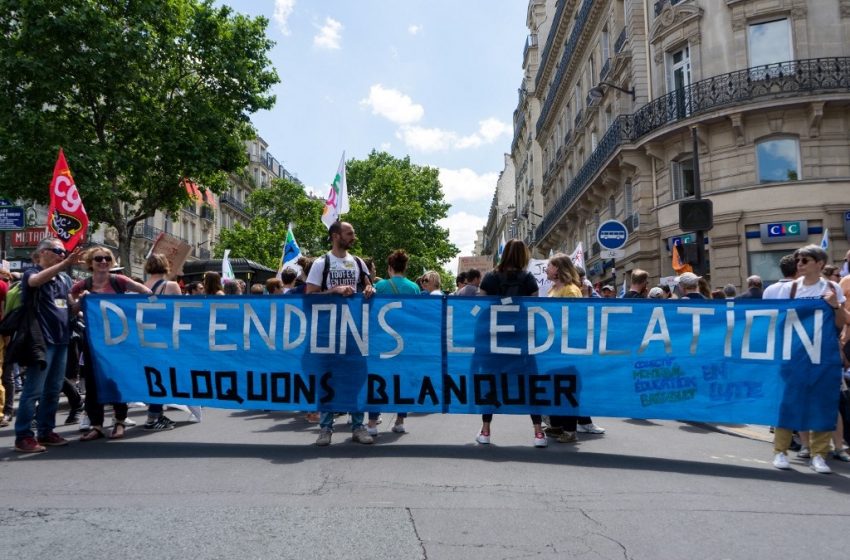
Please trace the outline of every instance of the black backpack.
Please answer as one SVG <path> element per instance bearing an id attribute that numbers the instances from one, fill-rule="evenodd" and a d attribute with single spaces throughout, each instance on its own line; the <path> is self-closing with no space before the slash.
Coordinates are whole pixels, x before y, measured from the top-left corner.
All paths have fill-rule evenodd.
<path id="1" fill-rule="evenodd" d="M 510 273 L 496 272 L 495 275 L 499 282 L 499 295 L 505 297 L 527 295 L 522 292 L 523 287 L 527 281 L 527 276 L 531 274 L 526 271 L 521 271 L 511 274 Z"/>

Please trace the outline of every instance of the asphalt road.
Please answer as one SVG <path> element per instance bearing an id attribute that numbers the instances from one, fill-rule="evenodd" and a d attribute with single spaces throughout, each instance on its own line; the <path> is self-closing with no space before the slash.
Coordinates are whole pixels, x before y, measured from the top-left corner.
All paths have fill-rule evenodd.
<path id="1" fill-rule="evenodd" d="M 408 419 L 409 434 L 388 433 L 393 415 L 386 415 L 376 445 L 354 444 L 345 425 L 339 425 L 330 448 L 314 447 L 317 428 L 294 414 L 207 409 L 201 424 L 182 424 L 173 431 L 152 434 L 132 427 L 123 441 L 72 442 L 70 446 L 27 457 L 14 453 L 12 428 L 0 429 L 0 483 L 3 506 L 0 529 L 3 558 L 171 559 L 359 558 L 402 559 L 706 559 L 847 558 L 847 530 L 850 525 L 850 465 L 829 461 L 836 474 L 819 476 L 794 457 L 790 473 L 773 469 L 771 444 L 679 422 L 598 418 L 609 431 L 605 436 L 583 436 L 577 444 L 551 443 L 548 449 L 534 449 L 529 418 L 497 415 L 493 425 L 493 444 L 484 447 L 473 442 L 480 422 L 476 416 L 414 416 Z M 66 437 L 77 436 L 76 426 L 57 430 Z M 133 409 L 130 416 L 143 423 L 143 410 Z M 185 412 L 171 411 L 174 420 L 185 420 Z"/>

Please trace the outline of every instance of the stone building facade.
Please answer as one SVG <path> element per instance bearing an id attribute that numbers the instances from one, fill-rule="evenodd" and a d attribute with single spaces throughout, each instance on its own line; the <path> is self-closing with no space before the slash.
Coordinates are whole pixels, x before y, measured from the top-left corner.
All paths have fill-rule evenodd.
<path id="1" fill-rule="evenodd" d="M 747 275 L 759 274 L 768 282 L 779 279 L 778 258 L 805 243 L 820 243 L 824 230 L 829 230 L 831 260 L 840 261 L 849 247 L 845 224 L 850 214 L 850 0 L 530 0 L 527 23 L 531 34 L 524 50 L 524 77 L 514 118 L 514 137 L 510 152 L 516 168 L 516 232 L 542 257 L 554 250 L 570 252 L 580 241 L 585 245 L 589 276 L 596 281 L 613 281 L 635 268 L 648 270 L 653 282 L 672 275 L 671 256 L 674 241 L 693 241 L 693 232 L 679 229 L 679 202 L 695 197 L 695 167 L 699 174 L 701 195 L 714 203 L 714 227 L 706 233 L 707 270 L 714 285 L 744 285 Z M 610 219 L 623 221 L 630 234 L 623 259 L 602 259 L 595 232 L 600 223 Z"/>

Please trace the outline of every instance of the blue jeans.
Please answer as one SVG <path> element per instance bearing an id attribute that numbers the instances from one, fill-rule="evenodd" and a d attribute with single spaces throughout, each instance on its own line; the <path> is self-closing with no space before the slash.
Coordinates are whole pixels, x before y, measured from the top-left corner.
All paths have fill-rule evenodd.
<path id="1" fill-rule="evenodd" d="M 46 344 L 46 366 L 43 370 L 36 365 L 28 367 L 20 398 L 15 424 L 16 438 L 34 437 L 31 425 L 34 416 L 37 421 L 38 436 L 44 436 L 52 432 L 55 427 L 55 417 L 58 406 L 59 396 L 64 382 L 68 350 L 68 344 Z M 38 403 L 38 409 L 36 417 L 36 403 Z"/>
<path id="2" fill-rule="evenodd" d="M 321 429 L 327 429 L 332 431 L 334 422 L 335 413 L 331 412 L 322 412 L 320 418 L 320 424 Z M 363 412 L 355 413 L 350 413 L 352 422 L 352 431 L 357 429 L 363 427 L 364 414 Z"/>

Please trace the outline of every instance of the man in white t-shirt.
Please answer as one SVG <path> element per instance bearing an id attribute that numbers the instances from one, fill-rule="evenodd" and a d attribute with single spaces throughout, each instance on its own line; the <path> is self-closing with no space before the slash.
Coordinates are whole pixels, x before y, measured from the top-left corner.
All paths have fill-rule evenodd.
<path id="1" fill-rule="evenodd" d="M 306 281 L 305 294 L 336 294 L 348 297 L 360 292 L 368 299 L 375 293 L 363 259 L 350 255 L 348 251 L 356 240 L 354 228 L 349 222 L 335 222 L 329 227 L 329 232 L 332 248 L 326 255 L 315 260 Z M 370 444 L 374 441 L 363 424 L 364 412 L 351 412 L 353 441 L 364 444 Z M 318 446 L 330 446 L 333 430 L 334 412 L 322 412 L 320 418 L 320 434 L 316 442 Z M 352 372 L 346 372 L 353 376 L 357 374 Z"/>
<path id="2" fill-rule="evenodd" d="M 798 276 L 796 280 L 782 284 L 776 299 L 823 299 L 834 311 L 834 325 L 841 330 L 847 322 L 843 305 L 846 298 L 836 283 L 823 278 L 822 270 L 827 262 L 827 253 L 817 245 L 807 245 L 794 253 Z M 810 467 L 818 473 L 827 474 L 832 472 L 825 460 L 830 451 L 830 443 L 832 431 L 812 431 L 810 437 L 811 460 Z M 773 465 L 780 469 L 790 469 L 786 456 L 792 437 L 791 427 L 782 427 L 776 426 L 775 431 L 774 449 L 775 455 Z"/>

